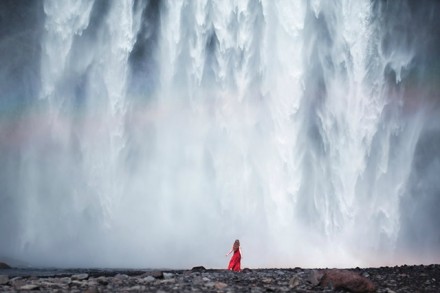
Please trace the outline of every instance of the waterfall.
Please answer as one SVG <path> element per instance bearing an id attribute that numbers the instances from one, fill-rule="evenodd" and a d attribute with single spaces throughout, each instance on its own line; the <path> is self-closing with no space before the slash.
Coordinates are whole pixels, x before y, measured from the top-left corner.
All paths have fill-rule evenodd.
<path id="1" fill-rule="evenodd" d="M 1 106 L 0 135 L 1 183 L 4 190 L 0 196 L 0 256 L 23 259 L 36 266 L 184 268 L 199 265 L 221 268 L 227 263 L 223 256 L 236 238 L 243 244 L 244 267 L 340 267 L 439 262 L 440 183 L 435 179 L 440 169 L 439 70 L 439 4 L 432 0 L 420 5 L 414 2 L 358 1 L 182 0 L 171 1 L 147 0 L 113 1 L 97 0 L 66 1 L 44 0 L 25 8 L 24 2 L 14 7 L 5 1 L 2 11 L 11 11 L 9 26 L 1 32 L 0 58 L 5 65 L 0 71 Z M 17 76 L 7 74 L 18 67 Z M 25 21 L 12 21 L 25 15 Z"/>

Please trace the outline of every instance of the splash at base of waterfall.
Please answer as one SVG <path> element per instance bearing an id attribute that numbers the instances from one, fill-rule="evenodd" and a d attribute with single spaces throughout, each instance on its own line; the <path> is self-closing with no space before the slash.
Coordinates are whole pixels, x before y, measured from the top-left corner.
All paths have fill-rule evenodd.
<path id="1" fill-rule="evenodd" d="M 9 26 L 5 26 L 0 48 L 0 89 L 4 94 L 1 103 L 0 182 L 3 190 L 0 196 L 0 255 L 26 259 L 33 265 L 65 267 L 189 267 L 200 264 L 210 267 L 224 267 L 225 260 L 221 257 L 235 238 L 241 241 L 244 253 L 243 267 L 347 267 L 439 262 L 440 184 L 436 177 L 440 169 L 439 73 L 440 39 L 436 33 L 440 4 L 429 0 L 423 6 L 411 1 L 392 3 L 377 1 L 224 1 L 71 1 L 47 0 L 30 5 L 2 3 L 0 11 L 9 11 Z M 9 74 L 17 69 L 20 77 Z"/>

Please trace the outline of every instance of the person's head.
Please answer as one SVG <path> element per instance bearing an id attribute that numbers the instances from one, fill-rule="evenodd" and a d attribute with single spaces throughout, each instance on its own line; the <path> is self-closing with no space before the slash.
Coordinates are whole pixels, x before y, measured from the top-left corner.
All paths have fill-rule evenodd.
<path id="1" fill-rule="evenodd" d="M 236 240 L 235 241 L 233 245 L 233 249 L 235 252 L 238 248 L 239 250 L 240 244 L 240 243 L 238 239 Z"/>

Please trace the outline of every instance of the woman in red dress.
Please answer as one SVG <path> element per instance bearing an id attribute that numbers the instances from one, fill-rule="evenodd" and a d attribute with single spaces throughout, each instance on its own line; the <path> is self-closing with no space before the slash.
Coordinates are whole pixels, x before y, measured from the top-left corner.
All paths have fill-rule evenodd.
<path id="1" fill-rule="evenodd" d="M 228 270 L 237 271 L 238 273 L 241 269 L 241 253 L 240 244 L 239 240 L 235 240 L 235 241 L 231 250 L 226 256 L 227 256 L 233 252 L 233 255 L 230 261 L 228 266 Z"/>

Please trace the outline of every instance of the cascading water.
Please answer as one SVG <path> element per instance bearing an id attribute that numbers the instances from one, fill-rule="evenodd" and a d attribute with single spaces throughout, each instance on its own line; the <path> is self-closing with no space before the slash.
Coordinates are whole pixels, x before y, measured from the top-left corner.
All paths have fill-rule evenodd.
<path id="1" fill-rule="evenodd" d="M 2 1 L 0 56 L 1 63 L 0 176 L 0 257 L 23 260 L 32 265 L 122 267 L 224 267 L 227 260 L 221 257 L 238 237 L 244 247 L 243 265 L 252 267 L 305 266 L 355 266 L 439 262 L 440 184 L 437 179 L 440 169 L 440 122 L 439 118 L 440 38 L 438 33 L 440 4 L 434 1 L 398 1 L 271 1 L 267 0 L 191 1 L 115 1 L 95 0 L 67 1 L 48 0 L 28 2 Z"/>

